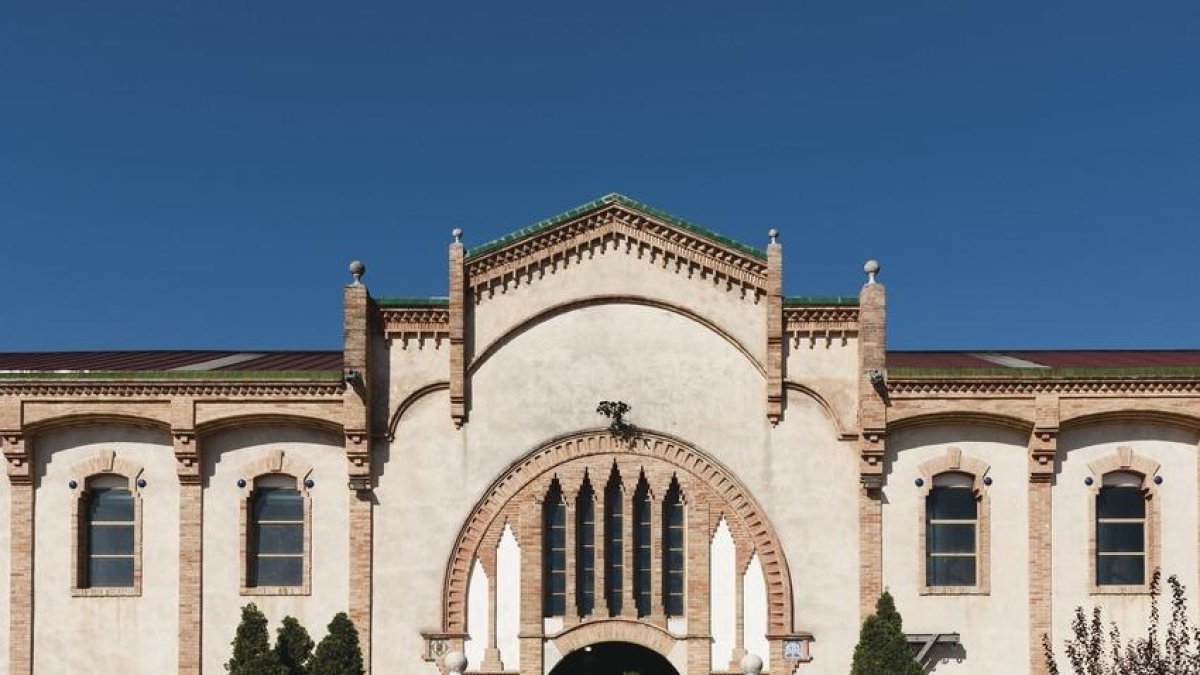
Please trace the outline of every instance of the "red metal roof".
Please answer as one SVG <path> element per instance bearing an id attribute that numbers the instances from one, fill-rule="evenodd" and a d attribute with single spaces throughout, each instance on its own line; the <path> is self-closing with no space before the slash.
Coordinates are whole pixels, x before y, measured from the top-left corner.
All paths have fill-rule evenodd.
<path id="1" fill-rule="evenodd" d="M 1168 367 L 1200 367 L 1200 350 L 1017 350 L 1009 351 L 889 351 L 887 355 L 887 366 L 894 367 L 937 368 L 1039 368 L 1145 368 Z"/>
<path id="2" fill-rule="evenodd" d="M 164 371 L 179 370 L 202 371 L 299 371 L 341 370 L 343 354 L 339 351 L 190 351 L 121 351 L 0 353 L 0 371 Z"/>

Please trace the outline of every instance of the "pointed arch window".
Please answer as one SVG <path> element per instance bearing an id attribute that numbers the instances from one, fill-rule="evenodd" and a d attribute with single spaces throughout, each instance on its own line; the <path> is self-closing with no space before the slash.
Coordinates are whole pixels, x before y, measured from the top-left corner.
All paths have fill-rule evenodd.
<path id="1" fill-rule="evenodd" d="M 585 477 L 584 482 L 576 499 L 576 605 L 581 616 L 588 616 L 593 613 L 595 604 L 594 590 L 595 586 L 595 496 L 589 479 Z"/>
<path id="2" fill-rule="evenodd" d="M 543 613 L 545 617 L 561 616 L 566 613 L 566 507 L 560 483 L 555 479 L 551 484 L 544 501 L 542 514 L 543 524 Z"/>
<path id="3" fill-rule="evenodd" d="M 623 532 L 624 523 L 622 503 L 623 493 L 620 476 L 615 466 L 605 489 L 604 539 L 605 567 L 605 594 L 610 615 L 615 616 L 620 614 L 622 607 L 624 565 L 623 560 L 624 537 Z"/>
<path id="4" fill-rule="evenodd" d="M 685 507 L 678 481 L 673 479 L 665 497 L 663 513 L 663 591 L 662 595 L 665 613 L 669 616 L 684 616 L 684 594 L 686 574 L 685 561 L 685 534 L 686 530 Z"/>
<path id="5" fill-rule="evenodd" d="M 653 502 L 647 481 L 642 475 L 634 492 L 633 507 L 634 528 L 633 533 L 634 595 L 636 599 L 637 615 L 642 618 L 651 614 L 652 598 L 652 518 Z"/>

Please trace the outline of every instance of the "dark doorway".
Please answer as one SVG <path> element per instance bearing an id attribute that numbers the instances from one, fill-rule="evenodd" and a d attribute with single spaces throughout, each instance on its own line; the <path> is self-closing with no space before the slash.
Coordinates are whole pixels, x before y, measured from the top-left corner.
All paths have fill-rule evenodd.
<path id="1" fill-rule="evenodd" d="M 622 642 L 605 642 L 588 646 L 570 653 L 552 670 L 550 675 L 679 675 L 672 665 L 662 656 L 651 650 L 638 645 Z"/>

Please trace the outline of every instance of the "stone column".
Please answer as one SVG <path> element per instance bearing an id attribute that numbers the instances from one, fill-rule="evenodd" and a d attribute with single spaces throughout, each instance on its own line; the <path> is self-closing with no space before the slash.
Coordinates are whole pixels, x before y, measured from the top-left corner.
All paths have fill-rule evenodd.
<path id="1" fill-rule="evenodd" d="M 487 642 L 484 652 L 483 660 L 479 667 L 485 671 L 499 671 L 503 669 L 498 648 L 497 633 L 497 620 L 498 616 L 497 597 L 498 582 L 497 573 L 497 555 L 499 539 L 503 531 L 503 526 L 495 530 L 496 534 L 487 536 L 480 544 L 479 559 L 484 568 L 488 583 L 488 615 Z"/>
<path id="2" fill-rule="evenodd" d="M 1043 635 L 1053 639 L 1052 570 L 1052 486 L 1054 481 L 1058 430 L 1058 398 L 1039 397 L 1037 404 L 1037 420 L 1029 446 L 1028 525 L 1029 569 L 1030 671 L 1031 675 L 1047 675 L 1048 671 L 1042 644 Z"/>
<path id="3" fill-rule="evenodd" d="M 181 675 L 200 675 L 202 668 L 203 491 L 202 482 L 202 461 L 197 439 L 192 428 L 172 430 L 179 488 L 179 557 L 178 668 Z"/>
<path id="4" fill-rule="evenodd" d="M 564 476 L 564 480 L 570 480 L 570 485 L 563 487 L 564 513 L 564 563 L 565 586 L 564 595 L 564 628 L 577 624 L 579 620 L 579 614 L 576 593 L 577 570 L 576 551 L 577 534 L 576 519 L 576 498 L 578 494 L 578 484 Z"/>
<path id="5" fill-rule="evenodd" d="M 729 666 L 729 670 L 738 670 L 740 662 L 747 653 L 745 649 L 745 619 L 744 615 L 745 599 L 744 587 L 745 583 L 745 576 L 752 553 L 743 546 L 742 542 L 747 538 L 745 534 L 741 532 L 739 526 L 735 540 L 735 627 L 734 646 L 731 654 Z"/>

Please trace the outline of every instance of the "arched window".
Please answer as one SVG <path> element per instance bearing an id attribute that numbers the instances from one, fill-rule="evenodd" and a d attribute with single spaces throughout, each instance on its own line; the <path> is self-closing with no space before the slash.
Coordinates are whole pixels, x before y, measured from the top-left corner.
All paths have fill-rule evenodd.
<path id="1" fill-rule="evenodd" d="M 633 505 L 634 527 L 633 531 L 634 573 L 633 579 L 637 613 L 640 618 L 651 614 L 652 598 L 652 515 L 653 503 L 648 484 L 643 474 L 640 479 L 634 494 Z"/>
<path id="2" fill-rule="evenodd" d="M 685 563 L 685 507 L 678 481 L 673 478 L 664 502 L 663 519 L 663 600 L 665 613 L 669 616 L 684 616 L 684 594 L 686 574 Z"/>
<path id="3" fill-rule="evenodd" d="M 257 479 L 250 499 L 247 556 L 247 586 L 252 587 L 297 587 L 305 585 L 305 502 L 294 477 L 283 474 L 270 474 Z"/>
<path id="4" fill-rule="evenodd" d="M 580 616 L 588 616 L 593 613 L 595 604 L 594 590 L 595 584 L 595 495 L 589 478 L 585 477 L 584 482 L 576 498 L 576 603 Z"/>
<path id="5" fill-rule="evenodd" d="M 79 583 L 80 588 L 131 588 L 135 586 L 136 548 L 136 513 L 135 498 L 130 489 L 129 480 L 122 475 L 104 474 L 87 479 L 83 499 L 80 548 L 82 555 Z"/>
<path id="6" fill-rule="evenodd" d="M 622 502 L 623 492 L 620 475 L 614 467 L 605 491 L 604 547 L 605 559 L 605 594 L 610 615 L 615 616 L 620 614 L 622 607 L 624 565 L 623 560 L 623 548 L 624 544 L 623 529 L 624 524 Z"/>
<path id="7" fill-rule="evenodd" d="M 1146 580 L 1147 530 L 1147 511 L 1146 496 L 1142 489 L 1143 478 L 1140 474 L 1124 471 L 1114 471 L 1104 475 L 1096 497 L 1096 585 L 1101 586 L 1127 586 L 1144 584 Z"/>
<path id="8" fill-rule="evenodd" d="M 559 481 L 555 479 L 551 484 L 543 503 L 542 515 L 543 596 L 543 615 L 548 617 L 565 615 L 566 571 L 566 506 Z"/>
<path id="9" fill-rule="evenodd" d="M 973 476 L 952 472 L 936 475 L 926 499 L 926 585 L 930 587 L 947 586 L 975 586 L 977 582 L 978 539 L 978 511 Z"/>

